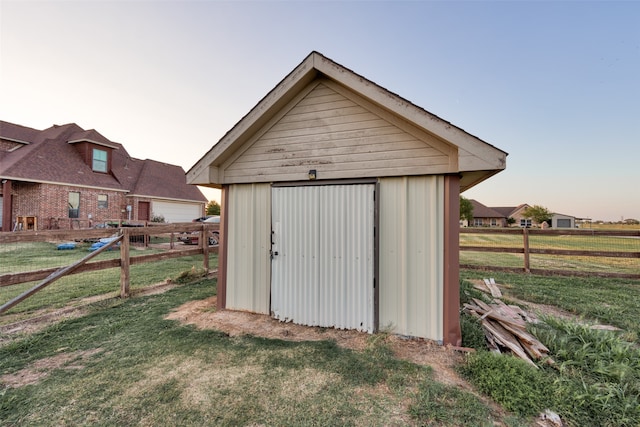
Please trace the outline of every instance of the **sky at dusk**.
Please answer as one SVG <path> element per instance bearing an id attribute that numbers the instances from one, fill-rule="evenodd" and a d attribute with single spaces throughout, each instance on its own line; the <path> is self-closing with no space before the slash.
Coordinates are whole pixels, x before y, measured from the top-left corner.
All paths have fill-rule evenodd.
<path id="1" fill-rule="evenodd" d="M 110 140 L 123 144 L 132 157 L 172 163 L 188 170 L 235 124 L 312 51 L 316 51 L 479 138 L 509 153 L 506 170 L 462 194 L 489 206 L 542 205 L 555 212 L 598 220 L 640 219 L 640 2 L 548 1 L 420 1 L 406 2 L 330 1 L 234 2 L 210 1 L 0 1 L 0 119 L 36 129 L 73 122 L 86 129 L 95 129 Z M 219 199 L 219 193 L 206 190 L 207 197 Z"/>

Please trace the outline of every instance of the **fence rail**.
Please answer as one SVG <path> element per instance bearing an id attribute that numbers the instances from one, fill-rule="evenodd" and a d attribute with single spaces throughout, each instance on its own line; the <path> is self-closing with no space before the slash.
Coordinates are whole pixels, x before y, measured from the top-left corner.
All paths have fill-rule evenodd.
<path id="1" fill-rule="evenodd" d="M 461 268 L 485 270 L 524 272 L 547 275 L 600 276 L 640 279 L 640 230 L 559 230 L 516 228 L 462 228 L 460 232 Z M 505 257 L 494 257 L 481 254 L 490 254 L 503 253 Z"/>
<path id="2" fill-rule="evenodd" d="M 12 271 L 10 266 L 4 266 L 0 273 L 0 288 L 35 281 L 42 281 L 37 285 L 0 306 L 0 314 L 62 277 L 69 275 L 112 268 L 120 268 L 120 294 L 123 298 L 128 296 L 130 291 L 130 265 L 203 254 L 203 270 L 209 271 L 209 252 L 216 253 L 218 246 L 209 247 L 209 234 L 219 230 L 219 224 L 197 223 L 181 223 L 176 224 L 99 229 L 26 231 L 0 233 L 0 245 L 17 244 L 25 244 L 37 242 L 60 242 L 67 241 L 78 242 L 108 238 L 114 239 L 103 247 L 75 262 L 70 265 L 33 269 L 29 271 Z M 152 236 L 169 235 L 168 250 L 146 255 L 131 256 L 129 247 L 133 244 L 148 246 Z M 119 243 L 120 254 L 119 258 L 89 262 L 94 257 L 114 243 Z M 197 245 L 192 247 L 182 245 L 176 246 L 178 236 L 198 236 Z M 34 260 L 33 265 L 39 265 Z"/>

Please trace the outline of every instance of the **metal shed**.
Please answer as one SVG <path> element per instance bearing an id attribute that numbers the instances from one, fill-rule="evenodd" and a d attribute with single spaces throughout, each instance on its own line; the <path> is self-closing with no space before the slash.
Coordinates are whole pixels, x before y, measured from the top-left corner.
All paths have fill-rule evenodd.
<path id="1" fill-rule="evenodd" d="M 381 330 L 459 345 L 461 340 L 459 321 L 459 193 L 505 169 L 507 154 L 316 52 L 312 52 L 193 166 L 187 174 L 187 183 L 222 188 L 221 239 L 219 254 L 218 307 L 268 314 L 278 319 L 306 325 L 355 329 L 370 332 Z"/>

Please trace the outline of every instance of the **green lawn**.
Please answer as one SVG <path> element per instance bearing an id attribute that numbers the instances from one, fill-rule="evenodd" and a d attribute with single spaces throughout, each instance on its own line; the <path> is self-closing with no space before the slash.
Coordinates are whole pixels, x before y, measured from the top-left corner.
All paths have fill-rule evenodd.
<path id="1" fill-rule="evenodd" d="M 493 277 L 502 287 L 505 300 L 553 305 L 577 316 L 571 321 L 550 318 L 530 330 L 550 348 L 555 365 L 541 364 L 538 371 L 512 357 L 487 353 L 482 334 L 475 322 L 463 316 L 463 344 L 479 348 L 458 370 L 477 389 L 477 395 L 436 382 L 431 368 L 394 358 L 382 335 L 373 335 L 365 351 L 346 350 L 332 341 L 300 342 L 246 336 L 233 338 L 220 331 L 198 329 L 165 319 L 167 314 L 185 302 L 207 298 L 215 293 L 215 280 L 192 281 L 201 273 L 201 255 L 132 266 L 131 279 L 133 291 L 169 278 L 183 284 L 163 294 L 125 299 L 109 298 L 89 305 L 84 316 L 56 323 L 38 333 L 0 338 L 0 411 L 0 425 L 296 425 L 427 425 L 448 426 L 471 425 L 533 425 L 533 416 L 546 408 L 558 412 L 568 426 L 640 426 L 640 280 L 541 276 L 461 270 L 462 298 L 481 297 L 466 280 Z M 0 325 L 31 316 L 38 310 L 79 304 L 83 298 L 104 294 L 116 296 L 120 285 L 118 268 L 64 278 L 0 317 Z M 0 288 L 1 303 L 30 285 Z M 617 326 L 621 331 L 591 330 L 588 325 L 598 323 Z M 34 377 L 32 383 L 17 386 L 9 379 Z M 510 412 L 496 411 L 487 398 L 493 399 Z M 217 265 L 217 256 L 212 254 L 211 269 Z"/>
<path id="2" fill-rule="evenodd" d="M 0 317 L 0 325 L 29 317 L 38 310 L 50 310 L 81 303 L 83 298 L 105 295 L 117 296 L 120 291 L 120 268 L 115 268 L 70 275 L 62 278 L 20 303 Z M 169 280 L 175 281 L 184 276 L 191 279 L 195 276 L 203 274 L 203 255 L 197 255 L 132 265 L 130 269 L 130 289 L 133 293 L 142 288 Z M 39 261 L 35 267 L 32 259 L 29 269 L 27 263 L 24 264 L 27 271 L 39 268 L 71 264 L 87 252 L 65 251 L 52 251 L 59 258 L 45 258 Z M 35 286 L 39 282 L 31 282 L 0 288 L 0 305 Z M 107 259 L 119 256 L 119 251 L 108 251 L 99 255 L 97 259 Z M 150 254 L 158 251 L 152 249 L 130 251 L 132 256 Z M 211 270 L 217 268 L 217 254 L 210 253 L 209 266 Z M 55 264 L 50 260 L 55 259 Z M 10 259 L 15 262 L 14 258 Z"/>
<path id="3" fill-rule="evenodd" d="M 530 269 L 585 271 L 607 273 L 640 274 L 640 258 L 627 258 L 580 256 L 530 254 Z M 635 252 L 640 253 L 640 238 L 600 236 L 566 235 L 529 235 L 529 248 L 534 249 L 547 249 L 622 252 Z M 524 261 L 523 254 L 494 252 L 460 251 L 460 264 L 488 267 L 524 268 Z M 469 246 L 517 248 L 523 248 L 523 235 L 502 234 L 460 233 L 460 246 Z"/>
<path id="4" fill-rule="evenodd" d="M 249 425 L 308 426 L 350 425 L 357 426 L 422 425 L 455 426 L 466 425 L 493 426 L 495 422 L 506 422 L 510 425 L 524 425 L 517 417 L 501 415 L 473 394 L 436 382 L 431 368 L 396 359 L 382 341 L 373 336 L 366 351 L 355 351 L 338 347 L 334 341 L 296 342 L 247 336 L 233 337 L 214 330 L 200 330 L 164 318 L 171 310 L 188 301 L 207 298 L 215 293 L 215 281 L 208 280 L 179 287 L 159 295 L 132 298 L 124 301 L 116 299 L 92 305 L 89 315 L 59 323 L 42 332 L 18 339 L 0 347 L 0 375 L 5 375 L 0 388 L 0 424 L 7 426 L 40 425 L 135 425 L 226 426 Z M 41 377 L 29 385 L 10 386 L 11 373 L 17 376 L 26 372 L 40 372 Z"/>

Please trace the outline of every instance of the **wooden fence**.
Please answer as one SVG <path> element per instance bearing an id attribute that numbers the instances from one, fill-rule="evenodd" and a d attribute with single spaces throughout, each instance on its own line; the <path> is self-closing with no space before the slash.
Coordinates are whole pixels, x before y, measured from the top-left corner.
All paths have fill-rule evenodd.
<path id="1" fill-rule="evenodd" d="M 491 265 L 498 263 L 485 262 L 481 265 L 461 262 L 460 267 L 467 269 L 522 272 L 545 275 L 595 276 L 640 279 L 640 230 L 623 230 L 575 229 L 561 230 L 517 228 L 460 228 L 460 242 L 461 258 L 463 252 L 482 252 L 512 254 L 522 254 L 522 267 Z M 609 258 L 628 259 L 631 267 L 625 268 L 626 272 L 614 271 L 600 271 L 588 268 L 588 263 L 584 263 L 585 267 L 568 270 L 548 268 L 532 268 L 531 255 L 544 255 L 556 257 L 603 259 Z M 553 241 L 554 237 L 558 239 L 575 238 L 581 242 L 574 248 L 559 248 Z M 546 242 L 536 245 L 532 245 L 532 237 L 542 241 L 547 237 Z M 515 240 L 506 236 L 521 236 L 520 244 L 514 244 Z M 597 243 L 608 238 L 616 238 L 613 244 L 610 239 L 605 243 Z M 488 238 L 481 239 L 481 235 Z"/>
<path id="2" fill-rule="evenodd" d="M 69 266 L 34 270 L 25 272 L 0 274 L 0 287 L 41 280 L 36 286 L 0 306 L 0 314 L 62 277 L 67 275 L 113 268 L 120 268 L 120 295 L 124 298 L 128 297 L 130 292 L 130 265 L 174 258 L 203 254 L 203 267 L 205 272 L 209 271 L 209 252 L 216 253 L 218 249 L 217 245 L 210 248 L 208 238 L 202 238 L 219 229 L 219 224 L 207 223 L 180 223 L 175 224 L 140 227 L 131 227 L 73 230 L 53 230 L 0 233 L 0 244 L 39 242 L 83 241 L 110 238 L 108 243 Z M 149 245 L 150 236 L 169 235 L 169 250 L 149 255 L 130 256 L 130 244 Z M 120 257 L 117 259 L 89 262 L 92 258 L 117 243 L 120 247 Z M 198 236 L 197 245 L 192 246 L 176 245 L 179 236 L 184 235 Z"/>

